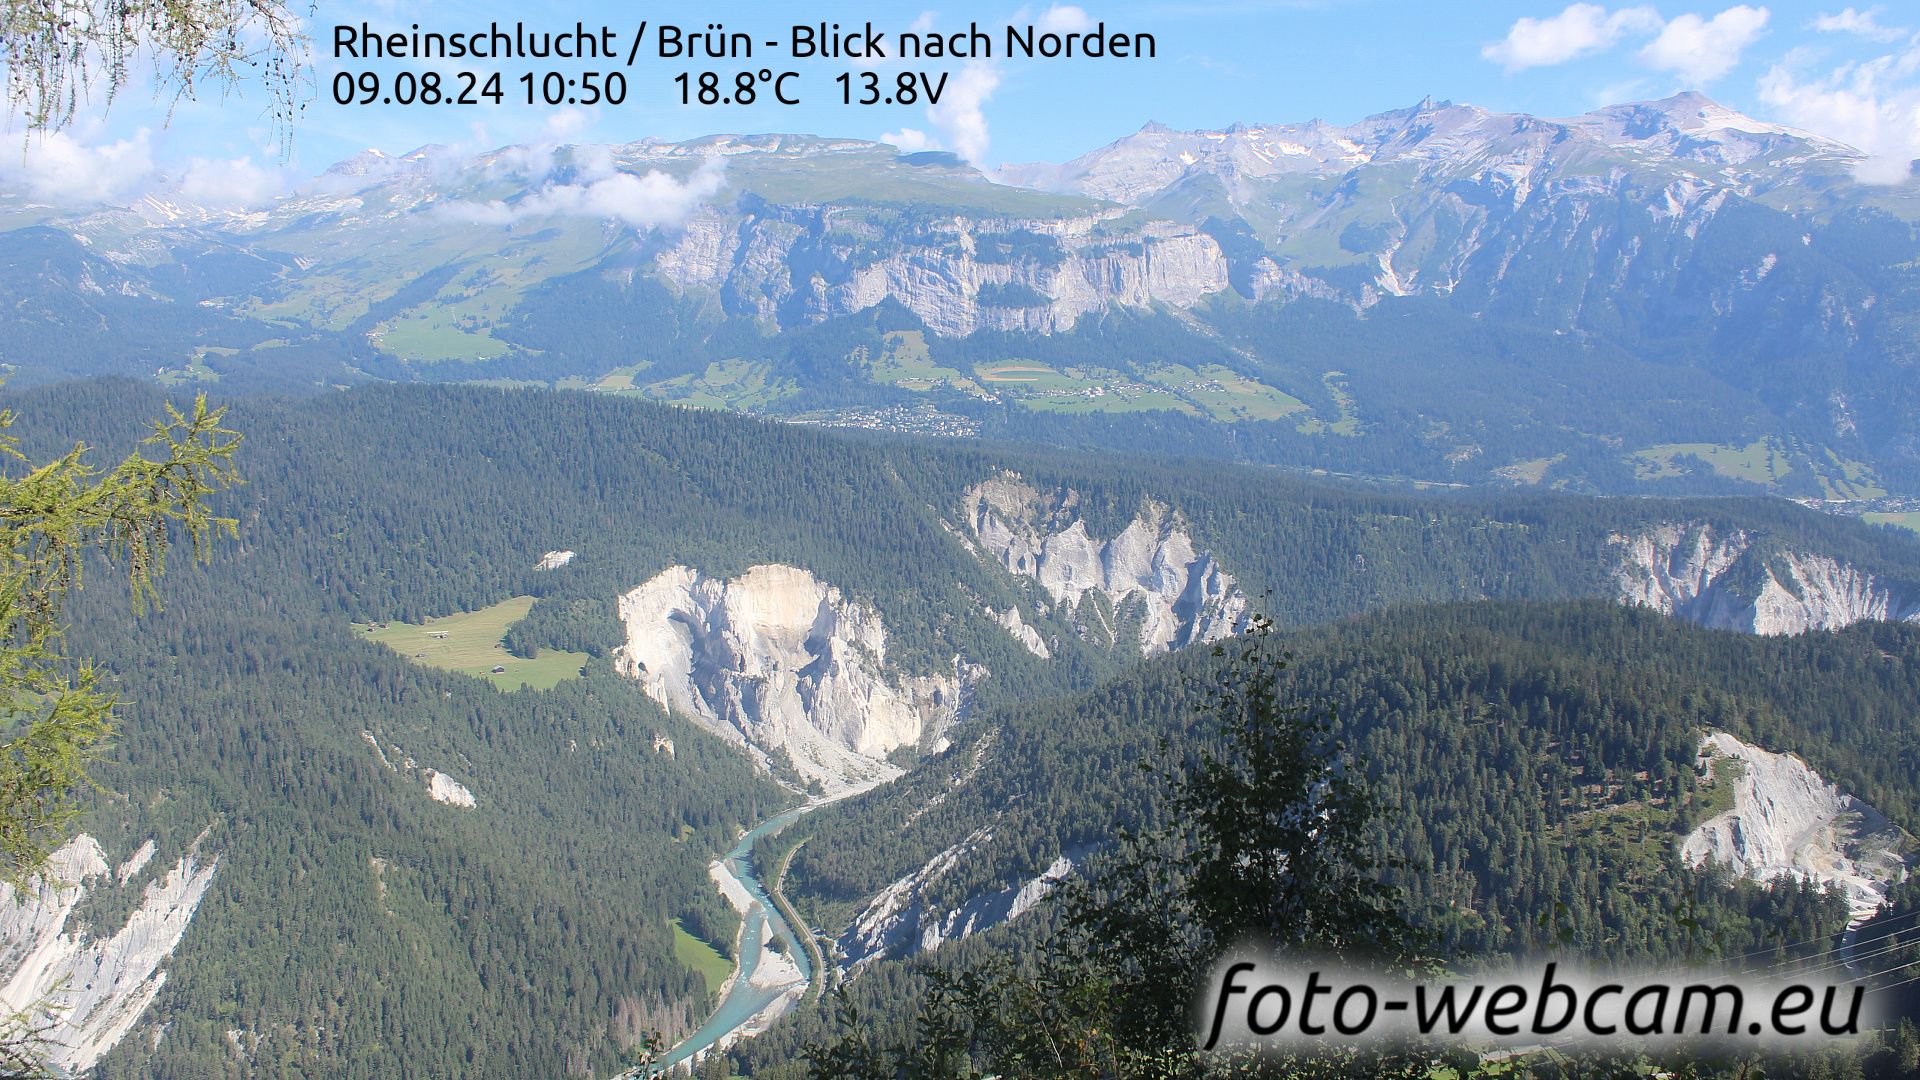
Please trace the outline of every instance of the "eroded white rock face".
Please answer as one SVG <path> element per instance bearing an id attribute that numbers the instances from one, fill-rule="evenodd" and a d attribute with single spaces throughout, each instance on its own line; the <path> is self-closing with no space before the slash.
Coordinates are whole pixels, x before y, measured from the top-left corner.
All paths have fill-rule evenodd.
<path id="1" fill-rule="evenodd" d="M 801 776 L 833 792 L 898 776 L 900 770 L 883 759 L 896 748 L 932 743 L 962 712 L 971 686 L 987 673 L 955 656 L 951 672 L 911 677 L 894 669 L 887 660 L 887 631 L 878 613 L 796 567 L 764 564 L 729 582 L 681 565 L 668 569 L 620 598 L 618 610 L 628 639 L 614 654 L 615 669 L 640 681 L 646 693 L 664 706 L 691 717 L 719 735 L 747 746 L 764 765 L 783 750 Z"/>
<path id="2" fill-rule="evenodd" d="M 1794 552 L 1765 554 L 1745 531 L 1720 532 L 1707 525 L 1662 525 L 1631 536 L 1617 534 L 1609 538 L 1622 553 L 1616 573 L 1619 599 L 1711 627 L 1774 635 L 1838 629 L 1863 621 L 1913 621 L 1920 618 L 1920 604 L 1900 587 L 1830 557 Z"/>
<path id="3" fill-rule="evenodd" d="M 477 804 L 471 791 L 465 786 L 446 774 L 427 768 L 423 773 L 429 797 L 439 802 L 466 808 L 473 808 Z"/>
<path id="4" fill-rule="evenodd" d="M 1045 640 L 1035 628 L 1026 624 L 1019 608 L 1016 604 L 1004 613 L 996 613 L 990 608 L 986 609 L 986 613 L 1005 629 L 1009 634 L 1032 654 L 1041 659 L 1051 659 L 1051 652 Z"/>
<path id="5" fill-rule="evenodd" d="M 1226 637 L 1243 628 L 1249 601 L 1210 553 L 1198 549 L 1184 522 L 1161 506 L 1147 505 L 1118 536 L 1104 542 L 1089 535 L 1084 522 L 1071 514 L 1075 495 L 1068 491 L 1049 499 L 1015 475 L 1006 473 L 968 490 L 963 508 L 969 530 L 987 553 L 1013 574 L 1036 582 L 1089 639 L 1116 646 L 1136 646 L 1143 656 Z M 1140 622 L 1137 641 L 1120 642 L 1122 618 L 1136 615 Z M 1086 603 L 1095 596 L 1105 603 Z"/>
<path id="6" fill-rule="evenodd" d="M 978 933 L 1023 916 L 1074 870 L 1074 860 L 1064 855 L 1054 860 L 1045 871 L 1027 881 L 971 897 L 965 903 L 951 910 L 929 911 L 924 892 L 969 856 L 992 841 L 991 826 L 979 828 L 965 840 L 938 853 L 923 866 L 887 886 L 873 897 L 841 935 L 837 946 L 843 972 L 850 978 L 874 962 L 935 950 L 945 943 Z"/>
<path id="7" fill-rule="evenodd" d="M 132 877 L 140 872 L 151 860 L 157 850 L 155 842 L 149 838 L 124 862 L 115 871 L 116 884 L 123 885 Z"/>
<path id="8" fill-rule="evenodd" d="M 1884 900 L 1889 886 L 1904 879 L 1915 842 L 1876 810 L 1830 784 L 1798 757 L 1768 752 L 1723 733 L 1713 733 L 1702 742 L 1702 758 L 1722 758 L 1734 764 L 1734 808 L 1703 823 L 1683 841 L 1681 853 L 1688 865 L 1726 864 L 1739 874 L 1762 882 L 1786 876 L 1843 888 L 1857 923 L 1870 917 Z M 1722 763 L 1719 775 L 1726 778 L 1731 770 Z"/>
<path id="9" fill-rule="evenodd" d="M 57 1070 L 74 1074 L 89 1069 L 130 1031 L 167 981 L 161 967 L 180 942 L 217 869 L 218 861 L 188 852 L 168 872 L 146 884 L 141 905 L 118 931 L 102 939 L 83 927 L 68 927 L 70 917 L 91 890 L 123 888 L 152 857 L 152 844 L 145 845 L 116 872 L 111 872 L 99 842 L 83 833 L 54 853 L 45 871 L 22 890 L 0 883 L 0 1008 L 12 1014 L 33 1010 L 35 1021 L 47 1023 L 47 1061 Z"/>
<path id="10" fill-rule="evenodd" d="M 551 571 L 565 567 L 575 559 L 576 553 L 570 550 L 547 551 L 536 564 L 535 571 Z"/>
<path id="11" fill-rule="evenodd" d="M 475 797 L 469 788 L 452 777 L 432 768 L 422 766 L 396 744 L 384 750 L 381 741 L 372 731 L 362 729 L 361 737 L 374 751 L 381 764 L 390 771 L 401 772 L 421 780 L 429 798 L 441 803 L 472 810 L 477 805 Z"/>

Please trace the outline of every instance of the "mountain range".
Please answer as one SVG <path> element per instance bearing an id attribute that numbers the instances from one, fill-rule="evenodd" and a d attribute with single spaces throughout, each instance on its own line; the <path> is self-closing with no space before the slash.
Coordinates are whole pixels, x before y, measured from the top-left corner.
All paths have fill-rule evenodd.
<path id="1" fill-rule="evenodd" d="M 0 1004 L 41 1010 L 66 1073 L 115 1076 L 628 1076 L 648 1033 L 697 1041 L 706 1073 L 798 1080 L 804 1045 L 833 1035 L 835 984 L 878 1032 L 909 1033 L 929 972 L 1030 949 L 1050 931 L 1048 894 L 1169 818 L 1162 772 L 1198 754 L 1228 639 L 1269 624 L 1291 659 L 1284 692 L 1333 707 L 1339 738 L 1380 810 L 1368 834 L 1412 918 L 1458 967 L 1561 949 L 1593 961 L 1674 965 L 1706 949 L 1766 966 L 1825 951 L 1891 903 L 1910 914 L 1920 818 L 1920 380 L 1920 182 L 1863 184 L 1855 150 L 1684 94 L 1556 121 L 1431 101 L 1357 122 L 1142 131 L 1066 162 L 977 169 L 950 155 L 795 134 L 357 155 L 262 205 L 214 207 L 162 190 L 125 207 L 58 207 L 0 193 L 0 351 L 9 413 L 27 459 L 131 453 L 146 421 L 198 391 L 230 405 L 244 483 L 214 500 L 238 534 L 160 582 L 161 615 L 132 618 L 109 567 L 90 565 L 66 638 L 128 704 L 71 840 L 36 880 L 0 883 Z"/>
<path id="2" fill-rule="evenodd" d="M 1920 429 L 1911 386 L 1920 186 L 1858 183 L 1859 153 L 1818 136 L 1744 117 L 1693 93 L 1557 121 L 1430 101 L 1351 124 L 1240 125 L 1223 131 L 1176 132 L 1156 125 L 1061 165 L 1007 166 L 988 177 L 950 156 L 851 140 L 765 134 L 602 146 L 511 147 L 470 157 L 432 146 L 398 157 L 368 150 L 263 207 L 221 211 L 157 193 L 129 207 L 66 211 L 10 196 L 0 201 L 0 275 L 11 297 L 0 356 L 22 380 L 87 371 L 293 390 L 373 381 L 487 381 L 572 387 L 820 423 L 1170 452 L 1428 482 L 1667 493 L 1763 491 L 1844 505 L 1920 495 Z"/>

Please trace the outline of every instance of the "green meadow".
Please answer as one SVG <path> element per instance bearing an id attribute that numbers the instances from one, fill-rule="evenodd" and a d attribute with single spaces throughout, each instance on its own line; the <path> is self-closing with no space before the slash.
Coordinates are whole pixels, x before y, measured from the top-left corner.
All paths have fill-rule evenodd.
<path id="1" fill-rule="evenodd" d="M 535 602 L 532 596 L 519 596 L 477 611 L 426 619 L 418 625 L 395 621 L 354 625 L 367 639 L 387 646 L 415 663 L 485 679 L 501 690 L 548 689 L 565 680 L 577 677 L 588 660 L 587 654 L 543 649 L 532 659 L 515 656 L 500 644 L 508 628 L 526 616 Z"/>

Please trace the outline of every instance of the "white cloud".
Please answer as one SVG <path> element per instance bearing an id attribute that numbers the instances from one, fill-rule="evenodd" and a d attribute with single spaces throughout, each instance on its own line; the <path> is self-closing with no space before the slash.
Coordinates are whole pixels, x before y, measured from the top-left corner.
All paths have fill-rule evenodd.
<path id="1" fill-rule="evenodd" d="M 1704 86 L 1720 78 L 1737 66 L 1745 49 L 1761 36 L 1771 16 L 1768 8 L 1740 5 L 1726 9 L 1709 19 L 1695 14 L 1683 14 L 1666 23 L 1657 37 L 1639 52 L 1640 61 L 1650 67 L 1676 73 L 1692 87 Z"/>
<path id="2" fill-rule="evenodd" d="M 566 107 L 549 114 L 543 122 L 540 141 L 558 144 L 568 142 L 593 123 L 594 117 L 586 110 L 575 107 Z"/>
<path id="3" fill-rule="evenodd" d="M 486 125 L 475 123 L 469 140 L 447 148 L 448 152 L 436 160 L 436 166 L 449 177 L 472 165 L 475 158 L 486 156 L 488 169 L 494 174 L 536 181 L 548 175 L 554 168 L 560 148 L 591 127 L 598 119 L 591 111 L 568 106 L 546 115 L 539 128 L 522 142 L 500 147 Z M 576 148 L 576 154 L 586 152 L 586 147 Z"/>
<path id="4" fill-rule="evenodd" d="M 1848 143 L 1866 154 L 1855 175 L 1866 183 L 1897 183 L 1908 178 L 1913 160 L 1920 157 L 1920 87 L 1913 79 L 1920 67 L 1920 46 L 1860 63 L 1847 63 L 1823 75 L 1803 76 L 1794 71 L 1791 61 L 1775 65 L 1759 80 L 1761 99 L 1788 122 Z"/>
<path id="5" fill-rule="evenodd" d="M 1656 91 L 1647 78 L 1633 77 L 1603 85 L 1588 96 L 1594 108 L 1598 109 L 1622 103 L 1643 100 L 1656 95 Z"/>
<path id="6" fill-rule="evenodd" d="M 513 224 L 521 215 L 518 208 L 498 200 L 483 202 L 466 200 L 442 204 L 435 211 L 445 218 L 477 225 L 502 226 Z"/>
<path id="7" fill-rule="evenodd" d="M 618 221 L 637 228 L 650 228 L 682 222 L 707 198 L 718 191 L 724 182 L 722 169 L 709 169 L 707 174 L 684 183 L 664 173 L 654 170 L 638 177 L 626 172 L 585 184 L 548 186 L 526 202 L 526 213 L 579 216 Z"/>
<path id="8" fill-rule="evenodd" d="M 536 216 L 573 216 L 616 221 L 637 229 L 671 228 L 682 224 L 726 186 L 725 158 L 709 156 L 685 182 L 657 170 L 640 175 L 614 170 L 611 157 L 603 152 L 601 156 L 584 155 L 575 162 L 580 174 L 576 183 L 547 185 L 519 202 L 457 202 L 444 206 L 441 212 L 456 219 L 480 224 L 501 225 Z"/>
<path id="9" fill-rule="evenodd" d="M 271 201 L 285 190 L 285 175 L 281 170 L 257 166 L 249 156 L 230 160 L 197 158 L 191 161 L 179 182 L 177 193 L 182 200 L 207 207 L 238 210 L 259 207 Z"/>
<path id="10" fill-rule="evenodd" d="M 1483 47 L 1481 55 L 1512 73 L 1534 67 L 1557 65 L 1612 46 L 1627 32 L 1646 32 L 1661 26 L 1659 15 L 1651 7 L 1631 7 L 1610 13 L 1604 6 L 1588 3 L 1574 3 L 1557 15 L 1543 19 L 1522 17 L 1510 27 L 1506 39 Z"/>
<path id="11" fill-rule="evenodd" d="M 147 191 L 156 177 L 148 130 L 143 128 L 130 138 L 94 145 L 63 130 L 31 137 L 24 148 L 0 153 L 0 182 L 35 199 L 62 206 L 126 203 Z"/>
<path id="12" fill-rule="evenodd" d="M 939 103 L 929 108 L 926 113 L 948 145 L 963 158 L 976 164 L 984 162 L 990 144 L 990 131 L 983 107 L 998 88 L 1001 77 L 997 67 L 987 62 L 971 61 L 954 74 Z"/>
<path id="13" fill-rule="evenodd" d="M 1083 8 L 1072 5 L 1056 5 L 1049 8 L 1034 24 L 1041 32 L 1062 33 L 1083 33 L 1094 29 L 1095 23 Z"/>
<path id="14" fill-rule="evenodd" d="M 1676 74 L 1693 86 L 1703 86 L 1729 73 L 1739 62 L 1744 51 L 1763 34 L 1771 16 L 1768 8 L 1740 4 L 1708 17 L 1690 12 L 1665 21 L 1651 6 L 1637 6 L 1611 10 L 1597 3 L 1575 3 L 1549 18 L 1520 18 L 1512 24 L 1506 37 L 1481 49 L 1483 58 L 1501 65 L 1510 73 L 1537 67 L 1558 65 L 1611 48 L 1628 36 L 1653 35 L 1638 53 L 1638 60 L 1647 67 Z"/>
<path id="15" fill-rule="evenodd" d="M 1813 28 L 1819 31 L 1829 33 L 1846 33 L 1881 42 L 1895 42 L 1908 35 L 1908 31 L 1902 28 L 1882 26 L 1877 19 L 1879 7 L 1862 11 L 1849 7 L 1836 14 L 1823 14 L 1814 19 Z"/>
<path id="16" fill-rule="evenodd" d="M 1076 5 L 1055 3 L 1051 5 L 1036 18 L 1030 6 L 1021 6 L 1001 24 L 1008 26 L 1032 26 L 1041 32 L 1058 33 L 1077 33 L 1089 31 L 1096 25 L 1095 20 L 1082 8 Z"/>
<path id="17" fill-rule="evenodd" d="M 913 153 L 938 148 L 938 144 L 924 132 L 913 128 L 903 128 L 899 131 L 887 133 L 880 136 L 880 141 L 894 146 L 904 153 Z"/>
<path id="18" fill-rule="evenodd" d="M 1002 67 L 998 61 L 975 59 L 945 70 L 948 80 L 939 103 L 927 107 L 926 114 L 933 133 L 907 126 L 879 137 L 907 153 L 947 148 L 976 165 L 983 164 L 991 144 L 990 125 L 984 108 L 1002 82 Z M 1004 21 L 983 26 L 1032 26 L 1041 32 L 1062 34 L 1090 32 L 1098 23 L 1082 6 L 1055 3 L 1035 17 L 1030 7 L 1021 7 Z M 924 9 L 909 26 L 909 32 L 924 34 L 933 31 L 939 19 L 935 12 Z M 891 67 L 900 63 L 896 57 L 850 60 L 852 67 Z"/>

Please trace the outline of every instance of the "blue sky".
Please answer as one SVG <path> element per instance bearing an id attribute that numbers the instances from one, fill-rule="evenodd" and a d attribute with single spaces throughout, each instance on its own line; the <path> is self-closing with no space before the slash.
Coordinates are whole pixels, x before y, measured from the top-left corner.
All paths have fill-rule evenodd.
<path id="1" fill-rule="evenodd" d="M 1430 3 L 1399 0 L 1084 0 L 1076 5 L 969 2 L 869 5 L 823 0 L 799 3 L 514 4 L 441 0 L 319 0 L 314 20 L 315 99 L 295 131 L 293 158 L 279 162 L 259 92 L 181 103 L 170 116 L 143 85 L 124 93 L 104 118 L 89 109 L 67 134 L 0 159 L 0 179 L 40 190 L 124 194 L 141 174 L 204 172 L 205 186 L 264 191 L 369 146 L 396 153 L 430 142 L 477 150 L 517 142 L 624 142 L 647 136 L 682 138 L 718 132 L 793 131 L 866 138 L 957 150 L 983 164 L 1065 159 L 1125 135 L 1151 119 L 1181 128 L 1220 127 L 1239 121 L 1352 120 L 1431 97 L 1553 117 L 1694 88 L 1755 116 L 1803 126 L 1902 162 L 1920 153 L 1920 9 L 1831 3 L 1701 4 Z M 369 66 L 332 58 L 331 26 L 365 20 L 378 29 L 462 30 L 497 21 L 558 28 L 582 21 L 627 27 L 640 15 L 698 28 L 715 19 L 764 41 L 798 21 L 875 22 L 882 30 L 1038 23 L 1069 30 L 1104 22 L 1108 29 L 1154 34 L 1158 59 L 920 64 L 953 74 L 945 107 L 843 107 L 833 80 L 847 62 L 798 62 L 762 46 L 750 66 L 799 69 L 807 103 L 797 107 L 693 107 L 677 104 L 676 62 L 645 60 L 628 72 L 629 100 L 618 108 L 338 106 L 328 90 L 337 71 Z M 501 63 L 511 79 L 538 61 Z M 443 72 L 463 62 L 434 61 Z"/>

